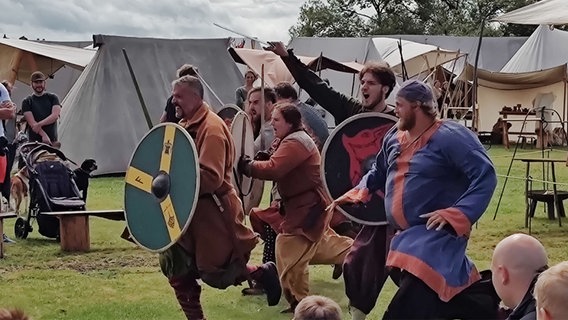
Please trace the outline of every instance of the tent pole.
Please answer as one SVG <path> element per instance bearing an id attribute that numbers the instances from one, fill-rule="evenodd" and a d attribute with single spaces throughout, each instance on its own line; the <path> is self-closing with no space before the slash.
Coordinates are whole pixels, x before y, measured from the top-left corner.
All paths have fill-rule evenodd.
<path id="1" fill-rule="evenodd" d="M 568 115 L 566 113 L 566 82 L 567 84 L 566 75 L 566 71 L 564 71 L 564 102 L 562 106 L 562 117 L 564 117 L 564 119 L 559 120 L 562 121 L 562 131 L 563 129 L 565 134 L 566 132 L 566 119 Z M 565 164 L 568 166 L 568 163 Z M 566 138 L 566 134 L 564 137 Z M 566 141 L 567 142 L 568 144 L 568 141 Z"/>
<path id="2" fill-rule="evenodd" d="M 322 61 L 323 57 L 323 53 L 324 52 L 320 51 L 320 55 L 319 55 L 316 68 L 318 72 L 318 76 L 321 78 Z"/>
<path id="3" fill-rule="evenodd" d="M 152 121 L 142 95 L 139 85 L 137 81 L 133 70 L 129 59 L 126 50 L 122 47 L 122 51 L 128 67 L 132 81 L 133 81 L 141 106 L 148 128 L 148 129 L 152 129 L 153 127 Z"/>
<path id="4" fill-rule="evenodd" d="M 472 98 L 472 102 L 474 109 L 474 113 L 478 113 L 477 106 L 477 95 L 478 81 L 477 76 L 479 59 L 482 42 L 483 36 L 484 27 L 486 18 L 488 17 L 484 16 L 481 22 L 480 29 L 480 33 L 475 60 L 473 74 L 473 79 Z M 478 127 L 475 127 L 474 130 L 478 131 Z M 498 210 L 498 205 L 497 208 Z"/>
<path id="5" fill-rule="evenodd" d="M 351 94 L 350 96 L 353 97 L 354 92 L 355 80 L 356 73 L 353 73 L 352 78 Z M 355 59 L 355 62 L 357 62 L 357 59 Z"/>
<path id="6" fill-rule="evenodd" d="M 265 106 L 266 102 L 265 95 L 265 66 L 263 63 L 261 66 L 261 99 L 260 103 L 261 105 L 261 109 L 260 113 L 261 113 L 260 135 L 260 140 L 261 150 L 266 150 L 266 142 L 263 135 L 265 119 Z"/>
<path id="7" fill-rule="evenodd" d="M 403 81 L 409 80 L 408 79 L 408 77 L 404 59 L 403 52 L 402 43 L 402 39 L 400 38 L 399 37 L 398 46 L 401 62 L 401 68 Z"/>

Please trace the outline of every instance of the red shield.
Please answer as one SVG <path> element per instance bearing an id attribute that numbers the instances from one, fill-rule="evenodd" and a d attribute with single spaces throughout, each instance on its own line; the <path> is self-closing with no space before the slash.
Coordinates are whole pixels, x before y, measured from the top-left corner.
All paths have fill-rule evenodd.
<path id="1" fill-rule="evenodd" d="M 358 184 L 360 180 L 372 166 L 381 147 L 385 135 L 398 119 L 393 116 L 373 112 L 356 115 L 344 121 L 331 133 L 324 146 L 322 153 L 322 177 L 327 190 L 330 196 L 335 199 L 344 194 Z M 340 211 L 353 220 L 361 224 L 372 225 L 386 224 L 386 217 L 384 207 L 383 192 L 372 193 L 369 200 L 365 205 L 355 206 L 341 206 Z"/>

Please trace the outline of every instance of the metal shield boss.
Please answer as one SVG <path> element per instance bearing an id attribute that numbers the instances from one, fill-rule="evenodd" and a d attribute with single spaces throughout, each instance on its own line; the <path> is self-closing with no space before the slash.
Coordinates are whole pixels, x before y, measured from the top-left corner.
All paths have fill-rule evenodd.
<path id="1" fill-rule="evenodd" d="M 357 185 L 361 179 L 372 167 L 381 148 L 384 136 L 398 120 L 396 117 L 374 112 L 369 112 L 356 115 L 347 119 L 334 129 L 327 140 L 322 151 L 322 178 L 326 190 L 332 198 L 336 199 Z M 382 225 L 387 223 L 384 205 L 384 193 L 379 191 L 370 195 L 370 199 L 364 205 L 343 205 L 337 208 L 349 218 L 358 223 L 366 225 Z"/>
<path id="2" fill-rule="evenodd" d="M 172 123 L 163 123 L 152 128 L 142 139 L 137 146 L 131 158 L 125 177 L 125 218 L 132 237 L 140 247 L 153 252 L 162 252 L 178 241 L 189 226 L 197 204 L 199 192 L 199 167 L 197 150 L 192 138 L 183 127 Z"/>
<path id="3" fill-rule="evenodd" d="M 253 159 L 255 154 L 254 145 L 254 134 L 251 122 L 247 114 L 240 110 L 234 117 L 230 128 L 235 147 L 235 156 L 233 170 L 232 183 L 239 195 L 243 203 L 245 214 L 249 213 L 250 209 L 259 205 L 262 197 L 264 186 L 264 181 L 248 177 L 238 172 L 237 167 L 239 159 L 245 155 Z"/>

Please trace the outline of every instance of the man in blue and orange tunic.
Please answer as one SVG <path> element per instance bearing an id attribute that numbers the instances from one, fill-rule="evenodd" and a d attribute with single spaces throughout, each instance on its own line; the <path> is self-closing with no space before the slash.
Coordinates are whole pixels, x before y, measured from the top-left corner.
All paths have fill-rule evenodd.
<path id="1" fill-rule="evenodd" d="M 396 112 L 400 120 L 397 126 L 386 135 L 374 166 L 362 179 L 358 186 L 337 200 L 333 204 L 364 202 L 367 194 L 385 187 L 385 207 L 389 222 L 398 232 L 392 240 L 386 264 L 394 272 L 400 272 L 399 288 L 385 312 L 384 319 L 480 318 L 495 318 L 497 307 L 496 301 L 490 292 L 480 294 L 477 283 L 482 278 L 474 265 L 465 254 L 471 227 L 482 215 L 489 203 L 496 185 L 495 169 L 479 140 L 468 128 L 456 123 L 437 119 L 432 89 L 421 81 L 412 80 L 403 84 L 396 97 Z"/>

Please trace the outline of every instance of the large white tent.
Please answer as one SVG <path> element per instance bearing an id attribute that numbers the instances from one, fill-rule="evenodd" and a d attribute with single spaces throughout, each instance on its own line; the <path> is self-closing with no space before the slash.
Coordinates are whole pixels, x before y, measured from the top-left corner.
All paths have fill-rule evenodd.
<path id="1" fill-rule="evenodd" d="M 568 62 L 568 32 L 556 29 L 552 29 L 544 25 L 540 25 L 527 40 L 523 45 L 501 70 L 501 72 L 513 73 L 518 72 L 529 72 L 552 68 L 562 65 Z"/>
<path id="2" fill-rule="evenodd" d="M 535 25 L 543 24 L 550 25 L 562 25 L 568 23 L 568 1 L 564 0 L 543 0 L 506 13 L 492 20 L 507 23 Z"/>
<path id="3" fill-rule="evenodd" d="M 567 79 L 566 81 L 567 67 L 566 64 L 552 68 L 532 72 L 514 73 L 492 72 L 481 69 L 477 69 L 478 83 L 477 91 L 478 107 L 478 131 L 491 131 L 493 125 L 501 115 L 499 113 L 505 106 L 510 107 L 520 105 L 522 109 L 532 109 L 537 106 L 535 99 L 542 95 L 549 94 L 555 98 L 552 104 L 545 107 L 555 109 L 553 119 L 556 123 L 560 118 L 566 119 Z M 516 132 L 520 131 L 523 117 L 517 117 L 512 123 L 511 131 Z M 534 132 L 535 126 L 535 116 L 531 116 L 527 126 L 525 126 L 524 132 Z M 473 79 L 473 65 L 468 65 L 463 76 L 469 79 Z M 551 124 L 551 128 L 562 125 L 559 123 Z"/>
<path id="4" fill-rule="evenodd" d="M 102 35 L 93 36 L 94 47 L 98 47 L 96 55 L 81 75 L 63 102 L 59 132 L 62 149 L 68 157 L 76 161 L 81 161 L 86 158 L 95 158 L 99 168 L 94 174 L 121 173 L 125 171 L 131 155 L 136 145 L 148 129 L 137 94 L 122 52 L 123 47 L 128 55 L 144 99 L 154 123 L 158 122 L 171 91 L 171 82 L 175 77 L 176 70 L 184 63 L 190 63 L 197 67 L 202 78 L 206 84 L 205 92 L 206 99 L 215 110 L 219 110 L 222 104 L 235 102 L 235 89 L 243 84 L 242 75 L 226 50 L 230 39 L 183 39 L 179 40 L 123 37 Z"/>
<path id="5" fill-rule="evenodd" d="M 549 123 L 548 130 L 562 126 L 561 122 L 567 119 L 567 80 L 568 46 L 562 44 L 568 43 L 568 32 L 550 28 L 545 25 L 540 25 L 517 52 L 498 73 L 493 73 L 483 70 L 478 70 L 478 121 L 480 131 L 489 131 L 499 116 L 499 112 L 505 106 L 509 107 L 520 104 L 524 108 L 533 108 L 538 107 L 538 97 L 545 95 L 553 98 L 553 102 L 546 103 L 546 108 L 554 110 L 547 114 Z M 534 132 L 536 121 L 530 121 L 522 132 Z M 513 121 L 511 131 L 520 131 L 522 122 Z"/>

